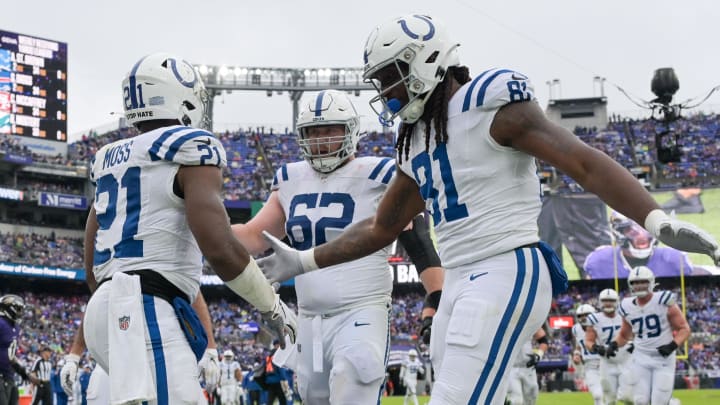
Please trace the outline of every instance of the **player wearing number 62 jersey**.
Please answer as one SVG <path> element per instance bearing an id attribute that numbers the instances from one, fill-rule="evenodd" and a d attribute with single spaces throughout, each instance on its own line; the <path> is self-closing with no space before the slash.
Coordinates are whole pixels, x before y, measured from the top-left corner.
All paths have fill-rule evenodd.
<path id="1" fill-rule="evenodd" d="M 294 248 L 304 250 L 321 245 L 336 238 L 347 226 L 374 215 L 378 202 L 394 177 L 396 169 L 392 158 L 354 157 L 359 135 L 359 118 L 348 96 L 341 91 L 327 90 L 317 94 L 304 105 L 298 116 L 298 142 L 305 160 L 284 165 L 277 170 L 269 198 L 259 213 L 249 223 L 232 225 L 235 233 L 252 254 L 265 251 L 270 245 L 260 234 L 264 230 L 277 237 L 287 237 Z M 392 282 L 387 263 L 389 250 L 386 245 L 377 251 L 351 262 L 296 277 L 295 282 L 299 311 L 298 360 L 297 368 L 298 388 L 303 401 L 314 404 L 368 404 L 378 402 L 389 348 L 389 310 Z M 413 260 L 427 289 L 434 290 L 425 281 L 428 274 L 442 271 L 429 235 L 429 229 L 423 217 L 418 217 L 401 241 Z M 442 278 L 435 288 L 440 288 Z"/>
<path id="2" fill-rule="evenodd" d="M 617 338 L 608 346 L 606 356 L 611 357 L 634 336 L 635 349 L 632 355 L 632 372 L 636 380 L 633 390 L 633 397 L 635 405 L 666 404 L 671 400 L 675 374 L 675 351 L 690 336 L 690 330 L 687 322 L 675 301 L 674 293 L 662 290 L 653 292 L 655 280 L 652 270 L 647 267 L 641 266 L 633 268 L 628 278 L 628 283 L 632 297 L 624 298 L 617 311 L 623 318 L 623 323 Z"/>
<path id="3" fill-rule="evenodd" d="M 536 100 L 532 84 L 526 76 L 511 69 L 481 69 L 471 78 L 469 69 L 460 64 L 458 45 L 440 22 L 426 15 L 412 14 L 389 20 L 370 32 L 363 56 L 365 80 L 375 86 L 379 94 L 371 101 L 382 122 L 389 124 L 394 118 L 401 118 L 396 147 L 399 170 L 380 203 L 375 217 L 356 223 L 335 240 L 308 251 L 293 250 L 276 243 L 276 253 L 259 263 L 270 280 L 280 280 L 362 257 L 392 242 L 414 216 L 428 208 L 433 215 L 441 258 L 447 269 L 440 304 L 433 322 L 430 351 L 437 378 L 433 388 L 430 405 L 465 403 L 502 404 L 506 395 L 509 367 L 522 346 L 543 323 L 549 311 L 553 284 L 557 293 L 566 288 L 566 278 L 553 251 L 539 241 L 537 223 L 540 207 L 540 185 L 536 173 L 535 158 L 541 159 L 573 177 L 586 190 L 596 194 L 615 209 L 647 227 L 652 234 L 666 244 L 705 253 L 720 261 L 720 249 L 712 236 L 687 223 L 669 217 L 626 169 L 546 118 Z"/>
<path id="4" fill-rule="evenodd" d="M 90 179 L 95 185 L 95 199 L 87 220 L 85 236 L 85 265 L 89 285 L 98 285 L 87 305 L 84 320 L 84 336 L 88 349 L 101 367 L 111 375 L 110 396 L 113 403 L 148 402 L 153 405 L 198 403 L 200 397 L 197 362 L 206 350 L 207 339 L 197 315 L 190 305 L 198 294 L 203 256 L 232 290 L 258 308 L 271 333 L 283 338 L 286 330 L 294 337 L 294 321 L 251 257 L 233 236 L 222 200 L 222 169 L 226 164 L 225 150 L 213 134 L 200 128 L 205 121 L 206 92 L 202 81 L 188 62 L 168 54 L 158 53 L 144 57 L 134 65 L 123 81 L 124 108 L 127 120 L 138 128 L 140 135 L 103 146 L 94 157 Z"/>

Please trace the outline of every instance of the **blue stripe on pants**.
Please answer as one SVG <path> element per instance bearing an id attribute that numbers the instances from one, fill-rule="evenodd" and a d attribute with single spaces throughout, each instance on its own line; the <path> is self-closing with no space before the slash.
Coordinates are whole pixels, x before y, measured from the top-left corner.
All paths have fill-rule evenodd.
<path id="1" fill-rule="evenodd" d="M 157 405 L 169 405 L 168 394 L 168 386 L 166 365 L 162 345 L 162 339 L 157 318 L 154 302 L 154 297 L 143 293 L 143 302 L 146 321 L 153 351 L 156 376 L 157 400 Z"/>
<path id="2" fill-rule="evenodd" d="M 473 405 L 478 403 L 481 394 L 488 381 L 489 376 L 495 365 L 495 360 L 499 358 L 501 348 L 505 333 L 509 328 L 510 320 L 519 302 L 526 273 L 525 266 L 525 258 L 523 253 L 523 249 L 517 248 L 515 252 L 517 263 L 517 275 L 511 296 L 496 333 L 493 339 L 486 363 L 470 398 L 468 404 Z M 538 273 L 536 269 L 537 263 L 537 256 L 535 249 L 531 249 L 533 253 L 533 260 L 534 272 L 533 277 L 536 290 Z M 507 363 L 506 359 L 508 351 L 501 361 L 500 370 L 504 369 Z M 499 372 L 492 384 L 502 376 Z M 528 306 L 527 301 L 523 308 L 523 314 Z M 522 321 L 523 325 L 515 332 L 518 333 L 526 321 Z M 532 301 L 534 301 L 534 291 L 532 291 Z M 529 299 L 530 307 L 533 305 Z M 491 399 L 491 395 L 488 395 L 488 399 Z M 491 388 L 494 394 L 495 390 Z"/>
<path id="3" fill-rule="evenodd" d="M 524 305 L 520 318 L 507 346 L 502 362 L 489 391 L 485 404 L 490 404 L 500 383 L 509 361 L 512 350 L 516 345 L 519 335 L 524 328 L 531 311 L 534 304 L 539 278 L 539 265 L 537 249 L 531 248 L 532 262 L 533 269 L 532 271 L 531 282 L 528 293 L 528 297 Z"/>

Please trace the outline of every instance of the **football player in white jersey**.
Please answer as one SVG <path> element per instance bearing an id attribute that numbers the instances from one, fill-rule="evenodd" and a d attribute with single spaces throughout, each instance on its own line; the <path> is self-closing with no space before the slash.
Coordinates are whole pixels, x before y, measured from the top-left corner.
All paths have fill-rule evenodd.
<path id="1" fill-rule="evenodd" d="M 654 292 L 655 278 L 651 268 L 639 266 L 631 270 L 628 280 L 631 297 L 624 298 L 620 304 L 618 312 L 624 319 L 619 333 L 606 349 L 606 356 L 611 357 L 617 355 L 619 349 L 633 339 L 635 347 L 632 357 L 632 373 L 635 378 L 633 397 L 635 405 L 645 405 L 668 404 L 671 400 L 675 374 L 676 360 L 676 349 L 686 341 L 690 334 L 690 328 L 675 300 L 675 293 L 662 290 Z"/>
<path id="2" fill-rule="evenodd" d="M 586 330 L 591 329 L 588 317 L 593 315 L 596 312 L 594 307 L 588 304 L 582 304 L 577 308 L 576 313 L 577 322 L 572 328 L 572 333 L 576 342 L 576 347 L 573 356 L 573 362 L 577 368 L 583 370 L 585 384 L 592 396 L 595 405 L 603 405 L 603 391 L 600 374 L 600 355 L 590 351 L 586 341 Z"/>
<path id="3" fill-rule="evenodd" d="M 601 356 L 600 363 L 601 378 L 606 405 L 614 405 L 619 401 L 624 401 L 632 404 L 632 386 L 634 379 L 628 362 L 635 345 L 628 343 L 623 350 L 618 351 L 616 356 L 609 358 L 605 356 L 605 349 L 615 338 L 621 329 L 622 319 L 617 313 L 619 297 L 616 291 L 612 289 L 606 289 L 601 291 L 598 298 L 602 311 L 588 316 L 587 320 L 592 327 L 586 329 L 585 343 L 592 353 L 597 353 Z"/>
<path id="4" fill-rule="evenodd" d="M 410 349 L 408 352 L 408 357 L 402 365 L 399 377 L 401 383 L 405 388 L 404 405 L 407 405 L 408 399 L 411 398 L 414 405 L 418 405 L 417 395 L 416 393 L 417 389 L 418 375 L 424 367 L 423 363 L 418 358 L 418 352 L 414 349 Z"/>
<path id="5" fill-rule="evenodd" d="M 383 198 L 375 216 L 346 229 L 341 236 L 327 244 L 304 251 L 289 249 L 274 239 L 275 254 L 259 261 L 270 281 L 277 281 L 362 257 L 392 242 L 414 216 L 428 208 L 433 216 L 440 255 L 446 270 L 441 302 L 433 322 L 431 357 L 438 376 L 433 388 L 431 405 L 457 403 L 502 404 L 506 395 L 509 366 L 524 342 L 542 325 L 549 311 L 553 284 L 558 293 L 566 288 L 566 276 L 551 248 L 539 241 L 537 220 L 542 206 L 535 161 L 537 157 L 574 178 L 585 190 L 596 194 L 608 204 L 647 228 L 651 234 L 669 246 L 710 255 L 720 263 L 720 248 L 713 237 L 695 226 L 668 216 L 628 170 L 601 152 L 583 143 L 577 136 L 548 120 L 536 100 L 529 78 L 510 69 L 489 69 L 471 78 L 468 68 L 460 65 L 458 47 L 440 22 L 425 15 L 407 15 L 380 25 L 369 35 L 364 52 L 364 78 L 375 85 L 380 93 L 373 101 L 383 122 L 401 118 L 397 143 L 397 174 Z"/>
<path id="6" fill-rule="evenodd" d="M 95 199 L 87 220 L 85 239 L 85 260 L 88 276 L 97 280 L 98 286 L 87 305 L 84 320 L 84 336 L 88 349 L 100 366 L 112 376 L 110 394 L 111 402 L 146 401 L 152 404 L 196 403 L 199 399 L 198 361 L 206 349 L 207 339 L 196 313 L 190 305 L 198 294 L 203 260 L 207 260 L 227 286 L 259 310 L 272 333 L 283 338 L 286 332 L 294 336 L 294 319 L 240 242 L 234 238 L 222 200 L 222 169 L 227 161 L 221 142 L 203 128 L 207 96 L 200 77 L 188 62 L 168 54 L 158 53 L 143 57 L 134 65 L 122 83 L 126 119 L 139 130 L 140 135 L 103 146 L 94 157 L 91 169 L 91 180 L 95 186 Z"/>
<path id="7" fill-rule="evenodd" d="M 298 249 L 307 249 L 321 245 L 337 237 L 345 227 L 374 215 L 377 205 L 395 173 L 394 159 L 375 157 L 354 157 L 359 136 L 359 116 L 346 93 L 328 89 L 319 93 L 303 105 L 297 119 L 298 141 L 304 160 L 284 165 L 277 171 L 269 198 L 261 210 L 248 223 L 232 225 L 235 234 L 252 254 L 263 252 L 271 246 L 262 236 L 263 229 L 278 237 L 287 236 L 292 246 Z M 367 256 L 346 264 L 299 276 L 295 280 L 299 311 L 297 372 L 299 393 L 303 401 L 314 404 L 370 404 L 378 401 L 385 372 L 389 345 L 389 308 L 392 282 L 387 263 L 389 253 L 388 246 L 382 246 Z M 442 268 L 430 237 L 426 219 L 421 216 L 412 220 L 412 228 L 403 233 L 399 239 L 413 261 L 427 290 L 436 291 L 442 287 Z M 428 295 L 428 300 L 435 296 L 435 308 L 439 299 L 439 291 Z"/>
<path id="8" fill-rule="evenodd" d="M 220 396 L 222 405 L 238 405 L 240 396 L 239 388 L 238 384 L 242 381 L 242 375 L 240 366 L 238 362 L 234 360 L 234 353 L 228 348 L 223 354 L 223 359 L 220 364 Z"/>
<path id="9" fill-rule="evenodd" d="M 547 335 L 544 329 L 540 328 L 533 336 L 531 341 L 527 341 L 522 347 L 514 363 L 509 376 L 510 382 L 507 397 L 507 403 L 510 405 L 535 405 L 539 394 L 539 389 L 536 370 L 536 366 L 542 358 L 548 347 L 548 342 Z M 533 341 L 537 342 L 537 348 L 533 350 Z"/>

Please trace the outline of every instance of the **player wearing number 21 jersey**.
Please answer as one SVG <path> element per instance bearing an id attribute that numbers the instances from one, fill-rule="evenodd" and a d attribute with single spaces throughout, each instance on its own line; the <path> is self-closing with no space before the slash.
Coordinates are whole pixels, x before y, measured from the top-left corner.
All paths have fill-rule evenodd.
<path id="1" fill-rule="evenodd" d="M 88 349 L 101 367 L 111 375 L 110 393 L 111 403 L 137 403 L 146 401 L 151 405 L 198 403 L 201 398 L 197 362 L 205 351 L 208 342 L 197 315 L 190 305 L 198 294 L 204 256 L 227 286 L 258 309 L 272 334 L 282 339 L 287 330 L 294 340 L 294 321 L 285 306 L 242 245 L 233 237 L 222 199 L 222 169 L 226 164 L 225 152 L 219 140 L 201 127 L 205 121 L 206 92 L 201 79 L 188 62 L 168 54 L 156 53 L 143 58 L 134 65 L 123 81 L 125 116 L 139 130 L 140 135 L 105 145 L 95 155 L 91 170 L 91 180 L 95 185 L 95 198 L 87 220 L 85 239 L 85 265 L 89 284 L 98 284 L 86 308 L 83 330 Z"/>

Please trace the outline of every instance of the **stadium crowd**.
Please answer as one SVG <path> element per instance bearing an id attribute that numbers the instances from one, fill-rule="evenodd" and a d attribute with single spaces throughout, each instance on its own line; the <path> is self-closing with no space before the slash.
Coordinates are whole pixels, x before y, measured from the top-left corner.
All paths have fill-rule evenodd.
<path id="1" fill-rule="evenodd" d="M 18 358 L 26 365 L 32 364 L 42 346 L 49 346 L 53 351 L 54 361 L 60 360 L 71 344 L 74 332 L 81 319 L 88 296 L 65 296 L 61 295 L 25 293 L 21 294 L 28 304 L 24 315 L 18 349 Z M 720 298 L 720 290 L 715 286 L 698 285 L 687 289 L 687 317 L 693 332 L 689 342 L 689 360 L 678 360 L 678 370 L 693 370 L 697 372 L 720 371 Z M 235 353 L 236 360 L 246 369 L 262 361 L 269 351 L 257 338 L 261 316 L 244 301 L 224 298 L 207 298 L 214 325 L 214 333 L 220 352 L 229 349 Z M 415 339 L 423 303 L 423 295 L 418 291 L 393 296 L 391 312 L 391 328 L 392 344 L 403 345 Z M 583 303 L 589 303 L 599 309 L 597 298 L 600 289 L 591 285 L 580 287 L 573 285 L 570 291 L 554 300 L 551 315 L 573 315 L 575 307 Z M 568 360 L 573 350 L 573 338 L 569 329 L 549 329 L 550 345 L 545 357 L 546 361 Z M 680 290 L 675 287 L 674 292 L 680 297 Z"/>

